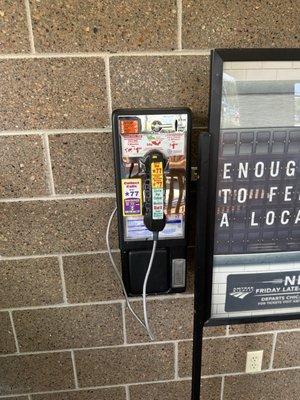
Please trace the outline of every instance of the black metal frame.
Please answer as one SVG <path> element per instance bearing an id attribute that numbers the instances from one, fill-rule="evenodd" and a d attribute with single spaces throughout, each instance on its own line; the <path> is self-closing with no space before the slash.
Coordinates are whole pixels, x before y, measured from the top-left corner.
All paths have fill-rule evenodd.
<path id="1" fill-rule="evenodd" d="M 211 326 L 233 324 L 267 322 L 299 319 L 300 314 L 276 314 L 264 316 L 229 318 L 211 318 L 211 308 L 213 265 L 216 192 L 219 141 L 221 114 L 223 62 L 228 61 L 300 61 L 300 49 L 216 49 L 211 52 L 210 87 L 210 98 L 209 121 L 210 144 L 209 167 L 207 161 L 203 162 L 199 161 L 200 166 L 207 168 L 207 176 L 203 175 L 206 171 L 201 171 L 200 180 L 204 180 L 203 184 L 199 183 L 198 187 L 197 248 L 196 252 L 195 285 L 194 324 L 194 336 L 192 386 L 192 400 L 200 400 L 202 339 L 204 326 Z M 203 148 L 208 144 L 203 143 L 199 145 L 199 157 L 203 159 Z M 207 188 L 208 194 L 200 193 Z M 202 216 L 207 210 L 207 217 Z M 203 208 L 203 200 L 207 206 Z M 207 234 L 203 239 L 203 232 Z M 201 241 L 205 239 L 205 244 Z"/>
<path id="2" fill-rule="evenodd" d="M 298 319 L 300 314 L 275 314 L 263 316 L 228 318 L 211 318 L 211 305 L 212 285 L 213 265 L 214 243 L 215 212 L 216 198 L 216 189 L 219 143 L 222 88 L 223 63 L 227 61 L 300 61 L 300 49 L 218 49 L 211 52 L 211 85 L 210 102 L 209 125 L 209 132 L 211 136 L 210 158 L 208 200 L 210 206 L 208 210 L 207 235 L 206 262 L 202 265 L 205 265 L 206 288 L 205 291 L 206 304 L 205 311 L 205 322 L 207 326 L 230 324 L 235 324 L 276 321 L 285 320 Z"/>

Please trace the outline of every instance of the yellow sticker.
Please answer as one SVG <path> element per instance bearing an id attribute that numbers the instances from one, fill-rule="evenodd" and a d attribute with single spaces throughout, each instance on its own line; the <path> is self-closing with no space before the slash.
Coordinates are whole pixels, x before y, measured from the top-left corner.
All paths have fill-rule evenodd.
<path id="1" fill-rule="evenodd" d="M 123 215 L 124 217 L 131 216 L 142 216 L 142 188 L 141 179 L 136 178 L 132 179 L 121 179 L 122 191 L 122 203 Z"/>
<path id="2" fill-rule="evenodd" d="M 164 192 L 163 185 L 164 187 L 163 162 L 153 162 L 151 165 L 151 174 L 152 196 L 152 218 L 155 220 L 162 220 L 164 217 Z"/>
<path id="3" fill-rule="evenodd" d="M 161 189 L 163 188 L 163 163 L 161 162 L 153 162 L 151 165 L 151 180 L 152 188 Z"/>

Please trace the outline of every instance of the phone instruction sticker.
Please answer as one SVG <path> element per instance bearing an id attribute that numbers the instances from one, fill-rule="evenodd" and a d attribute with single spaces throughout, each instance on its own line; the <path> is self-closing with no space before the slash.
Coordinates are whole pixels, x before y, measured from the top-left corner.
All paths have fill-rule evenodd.
<path id="1" fill-rule="evenodd" d="M 122 182 L 122 200 L 123 216 L 142 216 L 142 188 L 141 179 L 133 178 L 135 179 L 122 179 L 121 184 Z"/>
<path id="2" fill-rule="evenodd" d="M 162 152 L 168 156 L 185 155 L 185 148 L 186 134 L 183 132 L 173 132 L 155 133 L 151 133 L 135 134 L 121 136 L 122 144 L 122 157 L 142 157 L 147 153 L 152 150 L 158 150 Z"/>
<path id="3" fill-rule="evenodd" d="M 153 162 L 151 165 L 151 173 L 152 195 L 152 214 L 153 220 L 160 220 L 164 218 L 164 200 L 163 177 L 163 162 Z"/>

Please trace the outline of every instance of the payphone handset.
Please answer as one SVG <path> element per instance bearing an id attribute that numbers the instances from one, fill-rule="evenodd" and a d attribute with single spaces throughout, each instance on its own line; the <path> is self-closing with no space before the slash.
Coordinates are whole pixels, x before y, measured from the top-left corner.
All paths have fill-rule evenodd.
<path id="1" fill-rule="evenodd" d="M 143 206 L 144 224 L 149 231 L 155 232 L 159 232 L 164 229 L 166 222 L 166 218 L 164 210 L 165 186 L 165 181 L 164 170 L 166 162 L 162 153 L 158 151 L 152 151 L 144 157 L 143 161 L 142 161 L 145 167 L 144 194 L 144 202 Z"/>
<path id="2" fill-rule="evenodd" d="M 121 252 L 122 272 L 122 285 L 125 296 L 143 294 L 144 314 L 144 323 L 138 318 L 149 333 L 145 302 L 146 294 L 154 294 L 178 292 L 184 291 L 186 286 L 187 210 L 186 206 L 188 193 L 190 171 L 189 162 L 189 155 L 191 124 L 191 111 L 187 108 L 175 109 L 123 109 L 114 111 L 112 121 L 113 129 L 117 207 L 119 242 Z"/>

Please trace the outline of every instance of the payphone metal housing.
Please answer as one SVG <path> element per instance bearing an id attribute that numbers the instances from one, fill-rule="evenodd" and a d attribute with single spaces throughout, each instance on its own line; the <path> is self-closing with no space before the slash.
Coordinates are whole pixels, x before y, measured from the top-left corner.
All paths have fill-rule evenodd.
<path id="1" fill-rule="evenodd" d="M 143 282 L 151 254 L 153 232 L 147 229 L 144 222 L 145 206 L 145 198 L 150 191 L 146 188 L 149 183 L 149 172 L 145 170 L 147 163 L 145 159 L 155 152 L 163 158 L 164 187 L 162 200 L 158 190 L 156 200 L 163 203 L 163 211 L 165 215 L 165 227 L 160 233 L 155 257 L 147 288 L 147 293 L 153 294 L 185 291 L 186 285 L 187 234 L 188 217 L 187 206 L 190 177 L 190 160 L 191 112 L 189 108 L 175 108 L 173 109 L 119 109 L 114 111 L 112 120 L 113 132 L 115 167 L 115 176 L 117 197 L 119 244 L 121 252 L 122 274 L 127 293 L 131 295 L 138 295 L 142 293 Z M 158 215 L 162 212 L 157 205 L 157 211 Z M 151 203 L 151 208 L 156 205 Z"/>

